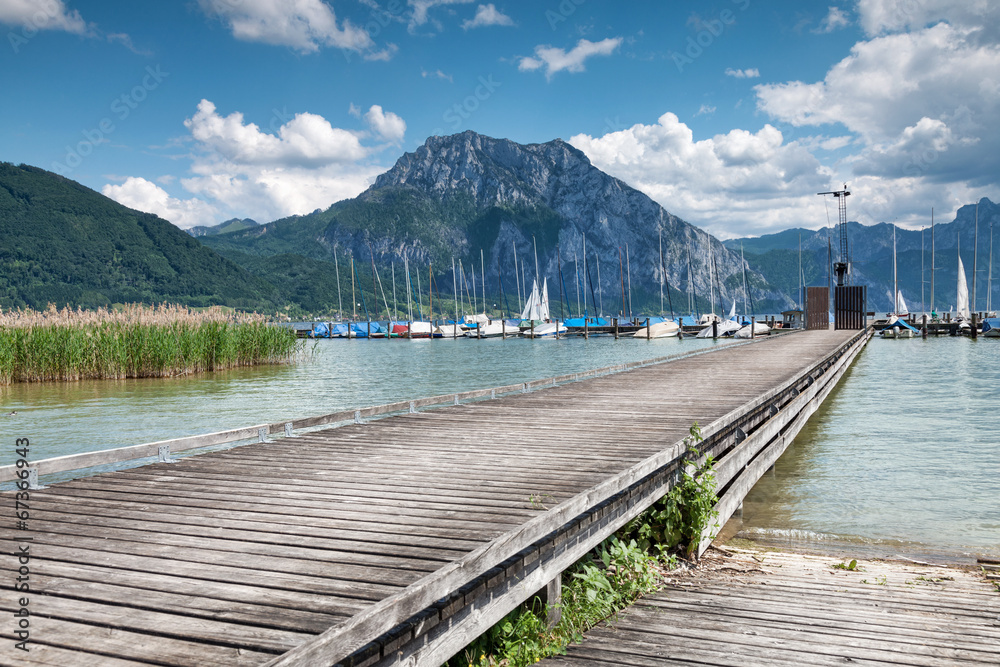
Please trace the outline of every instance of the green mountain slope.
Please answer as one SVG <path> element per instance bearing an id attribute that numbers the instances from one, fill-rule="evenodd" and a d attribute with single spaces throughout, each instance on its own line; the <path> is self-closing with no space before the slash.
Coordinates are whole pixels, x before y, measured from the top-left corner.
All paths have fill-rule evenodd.
<path id="1" fill-rule="evenodd" d="M 35 167 L 0 163 L 0 306 L 44 308 L 48 304 L 93 307 L 129 302 L 171 302 L 197 306 L 220 304 L 246 309 L 274 309 L 275 290 L 268 282 L 252 276 L 168 222 L 153 215 L 131 210 L 73 181 Z"/>

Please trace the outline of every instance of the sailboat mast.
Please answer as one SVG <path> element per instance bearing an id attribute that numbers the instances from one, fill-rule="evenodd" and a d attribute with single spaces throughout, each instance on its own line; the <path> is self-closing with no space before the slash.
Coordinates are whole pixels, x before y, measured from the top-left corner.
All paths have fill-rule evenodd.
<path id="1" fill-rule="evenodd" d="M 921 312 L 925 311 L 926 307 L 924 298 L 925 294 L 924 273 L 924 228 L 921 228 Z"/>
<path id="2" fill-rule="evenodd" d="M 974 262 L 972 288 L 971 299 L 971 308 L 972 312 L 976 312 L 977 282 L 977 277 L 978 271 L 977 267 L 978 257 L 978 202 L 977 202 L 975 211 L 974 244 Z"/>
<path id="3" fill-rule="evenodd" d="M 351 269 L 352 289 L 352 308 L 354 315 L 353 319 L 357 322 L 357 305 L 355 291 L 355 275 L 354 266 L 353 255 L 351 255 L 350 262 Z"/>
<path id="4" fill-rule="evenodd" d="M 935 244 L 934 221 L 934 210 L 932 206 L 931 213 L 931 249 L 932 253 L 931 262 L 931 279 L 930 302 L 930 309 L 933 314 L 935 309 L 934 305 L 935 297 Z"/>
<path id="5" fill-rule="evenodd" d="M 661 318 L 664 313 L 663 304 L 663 285 L 665 278 L 663 271 L 664 269 L 662 243 L 662 227 L 659 230 L 659 248 L 660 270 L 660 307 Z"/>
<path id="6" fill-rule="evenodd" d="M 391 265 L 393 288 L 393 314 L 396 320 L 399 320 L 398 311 L 396 293 L 396 283 L 394 269 L 394 262 L 392 262 Z"/>
<path id="7" fill-rule="evenodd" d="M 799 283 L 798 304 L 799 310 L 803 310 L 802 298 L 803 288 L 802 281 L 803 283 L 802 262 L 802 253 L 801 230 L 799 233 L 799 275 Z M 741 261 L 743 257 L 742 243 L 741 244 Z M 744 269 L 744 277 L 745 275 L 745 267 Z"/>
<path id="8" fill-rule="evenodd" d="M 715 310 L 715 278 L 713 270 L 713 259 L 711 239 L 709 239 L 708 242 L 709 269 L 710 275 L 710 313 L 714 314 Z"/>
<path id="9" fill-rule="evenodd" d="M 408 322 L 413 322 L 412 311 L 412 285 L 408 265 L 408 257 L 404 254 L 404 267 L 406 278 L 407 309 L 408 315 Z"/>
<path id="10" fill-rule="evenodd" d="M 336 250 L 334 250 L 335 266 L 335 271 L 337 279 L 338 297 L 338 319 L 342 319 L 343 315 L 340 280 L 339 273 L 339 265 Z"/>
<path id="11" fill-rule="evenodd" d="M 893 222 L 893 305 L 893 314 L 898 316 L 899 306 L 897 271 L 896 240 L 896 226 Z"/>
<path id="12" fill-rule="evenodd" d="M 557 243 L 557 250 L 558 268 L 560 284 L 560 311 L 561 319 L 565 322 L 564 299 L 563 288 L 564 282 L 561 263 L 561 248 Z"/>
<path id="13" fill-rule="evenodd" d="M 991 217 L 990 226 L 990 238 L 988 266 L 988 279 L 987 302 L 987 311 L 992 313 L 992 269 L 994 260 L 993 249 L 993 220 Z"/>
<path id="14" fill-rule="evenodd" d="M 743 276 L 744 296 L 744 318 L 748 311 L 747 302 L 748 288 L 747 284 L 746 271 L 746 265 L 744 257 L 744 252 L 743 245 L 741 242 L 741 263 Z"/>
<path id="15" fill-rule="evenodd" d="M 688 239 L 687 257 L 688 269 L 687 273 L 689 310 L 691 315 L 695 315 L 697 305 L 696 302 L 696 295 L 692 278 L 691 238 Z"/>
<path id="16" fill-rule="evenodd" d="M 432 263 L 429 263 L 429 318 L 433 326 L 434 317 L 433 314 L 433 278 Z M 433 332 L 430 333 L 433 335 Z"/>
<path id="17" fill-rule="evenodd" d="M 630 265 L 630 261 L 628 244 L 626 242 L 626 266 L 627 284 L 628 292 L 627 290 L 628 299 L 629 319 L 632 319 L 634 310 L 633 312 L 631 297 Z"/>
<path id="18" fill-rule="evenodd" d="M 620 274 L 621 298 L 621 309 L 620 314 L 624 317 L 626 306 L 625 299 L 624 271 L 621 251 L 621 247 L 619 245 L 618 252 L 619 256 Z"/>
<path id="19" fill-rule="evenodd" d="M 580 275 L 578 259 L 575 249 L 574 250 L 574 259 L 575 281 L 575 286 L 577 294 L 578 309 L 578 313 L 582 314 L 582 310 L 580 300 Z"/>
<path id="20" fill-rule="evenodd" d="M 600 311 L 598 314 L 600 317 L 603 313 L 603 291 L 600 274 L 600 266 L 599 255 L 595 254 L 595 261 L 597 265 L 598 285 L 598 292 Z"/>
<path id="21" fill-rule="evenodd" d="M 473 263 L 470 267 L 471 281 L 471 291 L 472 311 L 475 315 L 475 311 L 478 310 L 478 296 L 475 285 L 475 281 L 474 260 Z"/>
<path id="22" fill-rule="evenodd" d="M 455 261 L 453 256 L 452 264 L 453 274 L 453 288 L 454 302 L 455 314 L 454 321 L 456 326 L 459 318 L 459 311 L 458 302 L 459 294 L 457 288 L 457 278 L 455 266 Z M 454 328 L 453 331 L 454 334 Z"/>
<path id="23" fill-rule="evenodd" d="M 486 310 L 486 280 L 484 260 L 484 252 L 481 247 L 481 281 L 482 279 L 484 314 Z"/>
<path id="24" fill-rule="evenodd" d="M 537 254 L 537 245 L 534 234 L 532 238 L 533 242 L 534 257 L 535 267 L 535 280 L 540 282 L 540 275 Z"/>
<path id="25" fill-rule="evenodd" d="M 515 279 L 518 299 L 519 301 L 518 308 L 520 308 L 523 301 L 523 297 L 521 291 L 521 284 L 518 270 L 518 266 L 516 248 L 516 243 L 512 240 Z"/>
<path id="26" fill-rule="evenodd" d="M 418 319 L 422 321 L 422 310 L 421 293 L 420 274 L 419 270 L 415 271 L 417 278 L 417 290 L 416 297 L 417 295 L 418 315 Z"/>

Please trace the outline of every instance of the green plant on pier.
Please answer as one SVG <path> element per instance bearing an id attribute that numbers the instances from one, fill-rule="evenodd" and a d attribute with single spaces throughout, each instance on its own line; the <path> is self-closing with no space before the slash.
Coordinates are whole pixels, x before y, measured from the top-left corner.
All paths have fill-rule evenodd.
<path id="1" fill-rule="evenodd" d="M 644 551 L 654 551 L 661 556 L 681 547 L 686 556 L 690 557 L 696 552 L 705 531 L 719 514 L 714 508 L 718 500 L 715 493 L 716 483 L 713 471 L 714 459 L 707 454 L 699 465 L 695 463 L 702 455 L 695 445 L 703 440 L 699 425 L 694 423 L 684 443 L 687 447 L 685 455 L 686 464 L 680 474 L 680 478 L 667 494 L 649 509 L 627 525 L 624 531 L 626 535 L 635 539 Z"/>
<path id="2" fill-rule="evenodd" d="M 703 438 L 696 422 L 685 439 L 684 467 L 675 485 L 668 494 L 562 574 L 561 620 L 550 629 L 547 622 L 549 607 L 536 597 L 517 608 L 447 663 L 451 667 L 518 667 L 535 663 L 545 657 L 563 653 L 568 643 L 581 641 L 586 630 L 619 612 L 641 596 L 658 588 L 664 571 L 676 566 L 678 549 L 688 558 L 696 551 L 703 534 L 717 515 L 712 456 L 702 456 L 695 446 Z"/>

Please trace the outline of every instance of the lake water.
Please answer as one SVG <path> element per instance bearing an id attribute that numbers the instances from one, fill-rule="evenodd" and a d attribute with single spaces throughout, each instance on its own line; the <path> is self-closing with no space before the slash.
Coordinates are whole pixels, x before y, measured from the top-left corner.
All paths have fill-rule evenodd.
<path id="1" fill-rule="evenodd" d="M 901 555 L 940 561 L 967 560 L 979 555 L 1000 558 L 1000 340 L 941 337 L 928 339 L 872 340 L 825 402 L 771 471 L 758 483 L 745 500 L 739 535 L 770 544 L 806 550 L 835 551 L 881 556 Z"/>
<path id="2" fill-rule="evenodd" d="M 0 466 L 14 461 L 13 439 L 28 436 L 36 459 L 124 446 L 259 424 L 276 422 L 416 398 L 506 385 L 629 362 L 689 352 L 724 343 L 703 339 L 615 340 L 612 336 L 557 340 L 516 338 L 473 340 L 331 339 L 308 341 L 302 358 L 296 363 L 162 379 L 0 385 L 0 416 L 16 411 L 16 417 L 0 417 Z"/>
<path id="3" fill-rule="evenodd" d="M 751 492 L 744 505 L 740 534 L 763 542 L 803 549 L 837 549 L 874 555 L 912 554 L 949 561 L 979 555 L 1000 556 L 1000 340 L 945 338 L 871 341 L 835 390 L 778 463 Z M 16 417 L 0 417 L 0 465 L 14 461 L 14 438 L 30 437 L 33 458 L 45 458 L 285 420 L 414 398 L 498 386 L 690 351 L 717 344 L 710 340 L 633 340 L 598 337 L 587 340 L 324 340 L 308 343 L 303 359 L 293 364 L 166 379 L 33 384 L 0 387 L 0 415 L 17 410 Z"/>

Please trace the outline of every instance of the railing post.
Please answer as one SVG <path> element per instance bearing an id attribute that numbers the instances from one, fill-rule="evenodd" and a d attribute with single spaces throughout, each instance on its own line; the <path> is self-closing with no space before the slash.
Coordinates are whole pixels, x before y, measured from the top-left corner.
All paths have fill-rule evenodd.
<path id="1" fill-rule="evenodd" d="M 547 628 L 550 630 L 557 626 L 561 619 L 562 607 L 561 584 L 561 572 L 546 586 L 547 612 Z"/>
<path id="2" fill-rule="evenodd" d="M 38 471 L 37 467 L 27 467 L 28 476 L 27 480 L 28 482 L 28 490 L 40 490 L 48 488 L 38 483 Z"/>

